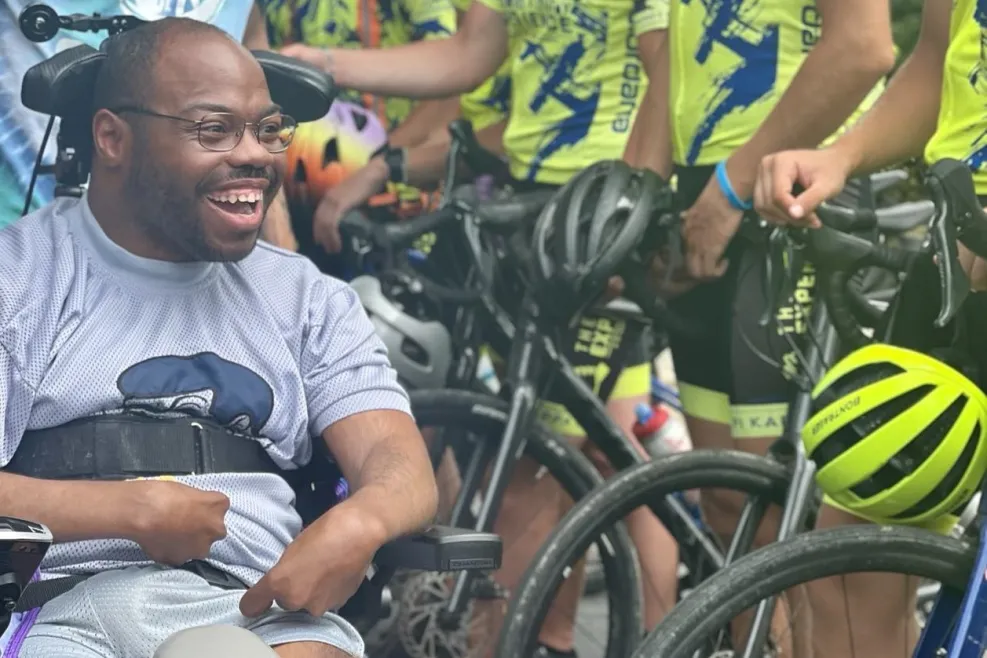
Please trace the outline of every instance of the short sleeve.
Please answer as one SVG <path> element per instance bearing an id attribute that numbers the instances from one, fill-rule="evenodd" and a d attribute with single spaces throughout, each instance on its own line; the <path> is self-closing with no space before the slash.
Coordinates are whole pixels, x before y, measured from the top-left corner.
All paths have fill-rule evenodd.
<path id="1" fill-rule="evenodd" d="M 0 345 L 0 432 L 0 466 L 6 466 L 13 456 L 28 425 L 33 404 L 34 396 L 33 388 L 28 385 L 21 371 L 6 348 Z"/>
<path id="2" fill-rule="evenodd" d="M 409 400 L 388 360 L 386 349 L 376 333 L 353 288 L 327 278 L 321 280 L 311 297 L 309 313 L 310 323 L 304 340 L 300 362 L 305 392 L 311 435 L 317 436 L 334 423 L 354 414 L 375 410 L 396 410 L 411 414 Z"/>
<path id="3" fill-rule="evenodd" d="M 451 0 L 404 0 L 410 19 L 412 31 L 411 41 L 428 40 L 450 37 L 456 30 L 457 22 L 456 10 Z"/>
<path id="4" fill-rule="evenodd" d="M 633 29 L 636 36 L 652 31 L 667 29 L 669 24 L 669 0 L 634 0 L 632 20 Z"/>
<path id="5" fill-rule="evenodd" d="M 472 0 L 452 0 L 452 4 L 457 11 L 465 13 L 469 8 L 472 3 Z"/>

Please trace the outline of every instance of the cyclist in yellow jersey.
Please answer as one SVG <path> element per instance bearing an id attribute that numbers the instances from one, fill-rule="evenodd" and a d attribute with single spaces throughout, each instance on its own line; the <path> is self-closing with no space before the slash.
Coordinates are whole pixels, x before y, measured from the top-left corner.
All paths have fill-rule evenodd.
<path id="1" fill-rule="evenodd" d="M 469 7 L 456 34 L 450 39 L 384 50 L 345 51 L 292 48 L 283 51 L 324 67 L 342 87 L 381 94 L 428 98 L 474 90 L 506 61 L 510 64 L 512 91 L 503 143 L 516 189 L 559 186 L 587 166 L 602 159 L 619 158 L 623 154 L 636 121 L 652 127 L 668 124 L 664 105 L 655 101 L 641 106 L 648 85 L 645 70 L 654 62 L 641 59 L 649 35 L 663 43 L 668 0 L 523 0 L 519 1 L 479 0 Z M 634 320 L 596 311 L 574 331 L 567 352 L 575 367 L 608 403 L 610 414 L 630 434 L 636 403 L 648 400 L 651 356 L 645 327 Z M 535 466 L 522 462 L 517 466 L 496 527 L 508 548 L 498 579 L 510 588 L 561 515 L 563 501 L 558 485 L 538 476 Z M 646 578 L 647 622 L 654 624 L 674 601 L 676 582 L 675 543 L 648 509 L 639 511 L 630 522 L 630 530 L 641 553 Z M 570 578 L 541 634 L 543 656 L 567 655 L 572 643 L 571 613 L 581 593 L 579 578 Z M 542 417 L 574 441 L 585 442 L 585 432 L 559 405 L 542 404 Z M 391 155 L 403 160 L 409 154 L 401 152 Z"/>
<path id="2" fill-rule="evenodd" d="M 765 305 L 761 263 L 764 255 L 735 235 L 743 214 L 749 207 L 760 158 L 784 148 L 819 145 L 851 120 L 880 94 L 883 79 L 895 63 L 887 0 L 859 0 L 853 3 L 825 0 L 670 0 L 669 47 L 662 66 L 668 70 L 671 139 L 658 146 L 674 164 L 686 246 L 685 272 L 674 272 L 675 290 L 668 290 L 671 309 L 707 328 L 703 335 L 671 336 L 670 344 L 691 438 L 698 449 L 740 449 L 761 454 L 781 436 L 789 401 L 796 390 L 787 374 L 797 363 L 787 340 L 805 331 L 815 281 L 810 268 L 802 274 L 795 292 L 775 317 L 776 331 L 767 331 L 758 324 Z M 702 504 L 710 525 L 722 536 L 729 536 L 737 526 L 742 500 L 720 491 L 704 493 Z M 765 543 L 774 539 L 780 514 L 761 526 L 756 542 Z M 814 624 L 815 637 L 826 639 L 826 624 Z"/>
<path id="3" fill-rule="evenodd" d="M 914 50 L 893 77 L 882 97 L 854 128 L 824 149 L 783 151 L 762 159 L 757 177 L 755 199 L 759 212 L 771 222 L 801 226 L 818 226 L 814 210 L 823 201 L 840 192 L 850 176 L 867 174 L 921 156 L 928 164 L 947 157 L 967 162 L 973 172 L 976 191 L 982 203 L 987 202 L 987 163 L 983 160 L 987 143 L 987 92 L 984 75 L 987 70 L 987 2 L 983 0 L 925 0 L 920 35 Z M 852 642 L 858 654 L 881 658 L 911 654 L 911 647 L 901 647 L 902 637 L 915 641 L 915 632 L 905 635 L 901 626 L 914 620 L 901 619 L 901 604 L 882 599 L 881 592 L 902 591 L 902 583 L 882 582 L 870 575 L 869 588 L 860 583 L 847 598 L 853 606 Z M 977 289 L 987 288 L 987 263 L 959 245 L 961 260 Z M 887 623 L 875 630 L 873 620 L 882 616 L 888 622 L 899 622 L 898 629 Z M 805 188 L 801 193 L 793 194 L 795 183 Z M 850 655 L 846 640 L 842 645 L 845 655 Z M 834 600 L 831 614 L 839 614 Z M 880 576 L 886 580 L 902 576 Z"/>

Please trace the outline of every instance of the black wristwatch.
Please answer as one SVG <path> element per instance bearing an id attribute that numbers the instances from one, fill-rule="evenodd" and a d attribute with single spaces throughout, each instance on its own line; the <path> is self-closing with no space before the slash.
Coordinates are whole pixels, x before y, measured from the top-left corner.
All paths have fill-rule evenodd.
<path id="1" fill-rule="evenodd" d="M 386 143 L 371 154 L 371 159 L 382 156 L 388 167 L 388 181 L 394 183 L 404 183 L 407 181 L 406 166 L 406 153 L 405 149 L 395 148 Z"/>

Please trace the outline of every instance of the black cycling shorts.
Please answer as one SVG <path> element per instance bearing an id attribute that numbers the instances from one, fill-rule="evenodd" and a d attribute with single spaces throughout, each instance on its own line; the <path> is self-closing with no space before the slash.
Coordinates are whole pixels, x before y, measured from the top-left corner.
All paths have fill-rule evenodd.
<path id="1" fill-rule="evenodd" d="M 670 308 L 682 316 L 696 322 L 706 330 L 702 335 L 670 336 L 670 344 L 684 411 L 694 417 L 732 425 L 734 438 L 775 438 L 782 434 L 789 401 L 797 390 L 789 377 L 798 368 L 797 354 L 789 340 L 799 347 L 807 328 L 815 284 L 812 264 L 807 264 L 791 298 L 780 307 L 768 327 L 761 327 L 758 322 L 766 306 L 763 283 L 765 253 L 762 249 L 738 237 L 727 248 L 728 269 L 720 279 L 705 283 L 670 301 Z M 714 167 L 681 167 L 676 169 L 678 194 L 682 209 L 691 207 L 713 174 Z"/>

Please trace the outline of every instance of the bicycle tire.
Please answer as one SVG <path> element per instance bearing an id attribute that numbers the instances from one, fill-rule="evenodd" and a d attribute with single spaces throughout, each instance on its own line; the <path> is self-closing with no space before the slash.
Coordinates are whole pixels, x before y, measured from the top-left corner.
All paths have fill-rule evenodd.
<path id="1" fill-rule="evenodd" d="M 550 603 L 564 576 L 569 564 L 610 527 L 620 523 L 628 513 L 648 502 L 675 492 L 706 487 L 721 487 L 763 496 L 771 502 L 783 504 L 790 480 L 790 472 L 785 466 L 768 458 L 737 451 L 692 451 L 664 457 L 618 473 L 576 504 L 564 518 L 540 550 L 522 578 L 510 603 L 497 647 L 496 658 L 512 658 L 529 655 Z M 616 645 L 608 644 L 606 658 L 627 658 L 640 642 L 640 634 L 628 634 Z"/>
<path id="2" fill-rule="evenodd" d="M 612 528 L 598 543 L 599 552 L 607 580 L 607 588 L 611 601 L 610 612 L 612 637 L 633 633 L 638 634 L 643 622 L 643 603 L 639 588 L 640 576 L 635 549 L 625 526 L 621 524 Z M 412 410 L 418 423 L 425 426 L 452 422 L 470 426 L 483 436 L 499 442 L 508 418 L 509 403 L 494 396 L 464 390 L 416 390 L 409 393 Z M 604 483 L 603 477 L 584 454 L 564 439 L 556 435 L 540 424 L 534 424 L 525 446 L 525 453 L 548 471 L 574 501 L 578 501 Z"/>
<path id="3" fill-rule="evenodd" d="M 965 586 L 976 555 L 976 546 L 969 542 L 914 528 L 887 526 L 847 526 L 806 533 L 752 552 L 710 578 L 685 599 L 650 633 L 632 658 L 692 658 L 694 652 L 708 636 L 726 626 L 729 621 L 767 597 L 820 578 L 862 572 L 888 572 L 921 577 L 961 588 Z"/>

